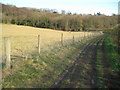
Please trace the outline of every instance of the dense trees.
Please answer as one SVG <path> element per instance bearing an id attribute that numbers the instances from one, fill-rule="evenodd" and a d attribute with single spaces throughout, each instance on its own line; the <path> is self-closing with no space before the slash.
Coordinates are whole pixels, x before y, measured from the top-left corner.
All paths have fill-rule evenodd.
<path id="1" fill-rule="evenodd" d="M 100 14 L 100 12 L 95 15 L 90 15 L 92 14 L 87 15 L 83 15 L 79 14 L 79 15 L 75 13 L 75 14 L 70 13 L 72 12 L 66 12 L 63 10 L 62 10 L 60 15 L 56 10 L 43 9 L 37 10 L 39 9 L 27 8 L 18 8 L 14 6 L 8 5 L 6 5 L 2 4 L 2 23 L 10 23 L 20 25 L 35 26 L 33 27 L 48 28 L 55 29 L 67 31 L 73 31 L 90 30 L 101 30 L 106 28 L 110 28 L 114 27 L 117 23 L 117 16 L 115 15 L 111 16 L 107 16 Z"/>

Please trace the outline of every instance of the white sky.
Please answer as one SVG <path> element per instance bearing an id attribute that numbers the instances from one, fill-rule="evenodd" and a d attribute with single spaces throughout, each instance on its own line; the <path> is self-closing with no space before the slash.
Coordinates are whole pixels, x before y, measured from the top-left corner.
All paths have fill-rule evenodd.
<path id="1" fill-rule="evenodd" d="M 16 5 L 18 7 L 29 7 L 36 8 L 40 9 L 38 8 L 43 8 L 56 9 L 58 11 L 64 10 L 67 11 L 71 11 L 72 13 L 76 13 L 75 12 L 79 14 L 81 13 L 82 14 L 93 14 L 99 12 L 103 13 L 101 14 L 111 15 L 113 13 L 117 14 L 118 12 L 118 4 L 119 0 L 98 0 L 100 1 L 94 0 L 1 0 L 0 3 L 9 4 Z"/>

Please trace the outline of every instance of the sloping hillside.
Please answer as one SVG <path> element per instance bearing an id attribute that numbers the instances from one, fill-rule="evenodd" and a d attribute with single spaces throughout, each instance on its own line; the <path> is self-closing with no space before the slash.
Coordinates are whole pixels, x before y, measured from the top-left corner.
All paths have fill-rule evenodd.
<path id="1" fill-rule="evenodd" d="M 32 27 L 48 28 L 55 29 L 67 31 L 73 31 L 90 30 L 102 30 L 107 28 L 111 28 L 115 26 L 117 23 L 117 16 L 106 16 L 101 14 L 93 15 L 89 14 L 89 15 L 76 14 L 66 13 L 67 12 L 60 14 L 56 11 L 47 9 L 41 9 L 25 8 L 19 8 L 15 6 L 7 5 L 2 4 L 2 12 L 3 16 L 2 21 L 4 23 L 10 23 L 19 25 L 34 26 Z"/>

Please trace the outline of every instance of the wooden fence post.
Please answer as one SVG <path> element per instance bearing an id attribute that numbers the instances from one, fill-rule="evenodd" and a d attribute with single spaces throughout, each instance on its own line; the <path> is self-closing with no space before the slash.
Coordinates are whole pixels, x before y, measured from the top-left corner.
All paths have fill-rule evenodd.
<path id="1" fill-rule="evenodd" d="M 81 43 L 81 37 L 79 33 L 79 40 Z"/>
<path id="2" fill-rule="evenodd" d="M 40 35 L 38 35 L 38 52 L 40 55 Z"/>
<path id="3" fill-rule="evenodd" d="M 10 40 L 9 36 L 8 38 L 7 36 L 5 39 L 5 48 L 6 60 L 6 68 L 10 69 L 11 65 L 11 55 L 10 57 L 11 53 Z"/>
<path id="4" fill-rule="evenodd" d="M 61 44 L 63 47 L 63 33 L 61 33 Z"/>
<path id="5" fill-rule="evenodd" d="M 74 43 L 74 31 L 73 33 L 73 45 Z"/>
<path id="6" fill-rule="evenodd" d="M 87 30 L 86 32 L 86 37 L 87 41 L 89 37 L 89 32 Z"/>
<path id="7" fill-rule="evenodd" d="M 89 37 L 89 31 L 87 31 L 87 40 Z"/>
<path id="8" fill-rule="evenodd" d="M 85 38 L 85 30 L 84 32 L 84 40 Z"/>
<path id="9" fill-rule="evenodd" d="M 91 38 L 90 33 L 90 31 L 88 31 L 88 39 Z"/>
<path id="10" fill-rule="evenodd" d="M 89 32 L 90 34 L 90 39 L 91 37 L 91 32 Z"/>

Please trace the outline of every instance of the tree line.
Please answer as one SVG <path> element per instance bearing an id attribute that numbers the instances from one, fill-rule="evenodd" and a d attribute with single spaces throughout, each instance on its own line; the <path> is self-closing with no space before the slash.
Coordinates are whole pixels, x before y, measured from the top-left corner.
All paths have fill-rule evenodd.
<path id="1" fill-rule="evenodd" d="M 101 30 L 114 27 L 118 22 L 117 21 L 117 15 L 109 16 L 105 16 L 107 15 L 100 14 L 100 12 L 95 15 L 87 14 L 89 15 L 75 14 L 77 13 L 72 14 L 71 12 L 66 13 L 63 9 L 60 14 L 55 10 L 44 9 L 26 8 L 25 7 L 21 8 L 16 7 L 16 6 L 0 4 L 2 5 L 2 23 L 8 23 L 20 25 L 30 26 L 42 28 L 48 28 L 57 30 L 70 31 L 77 31 L 94 30 Z"/>

